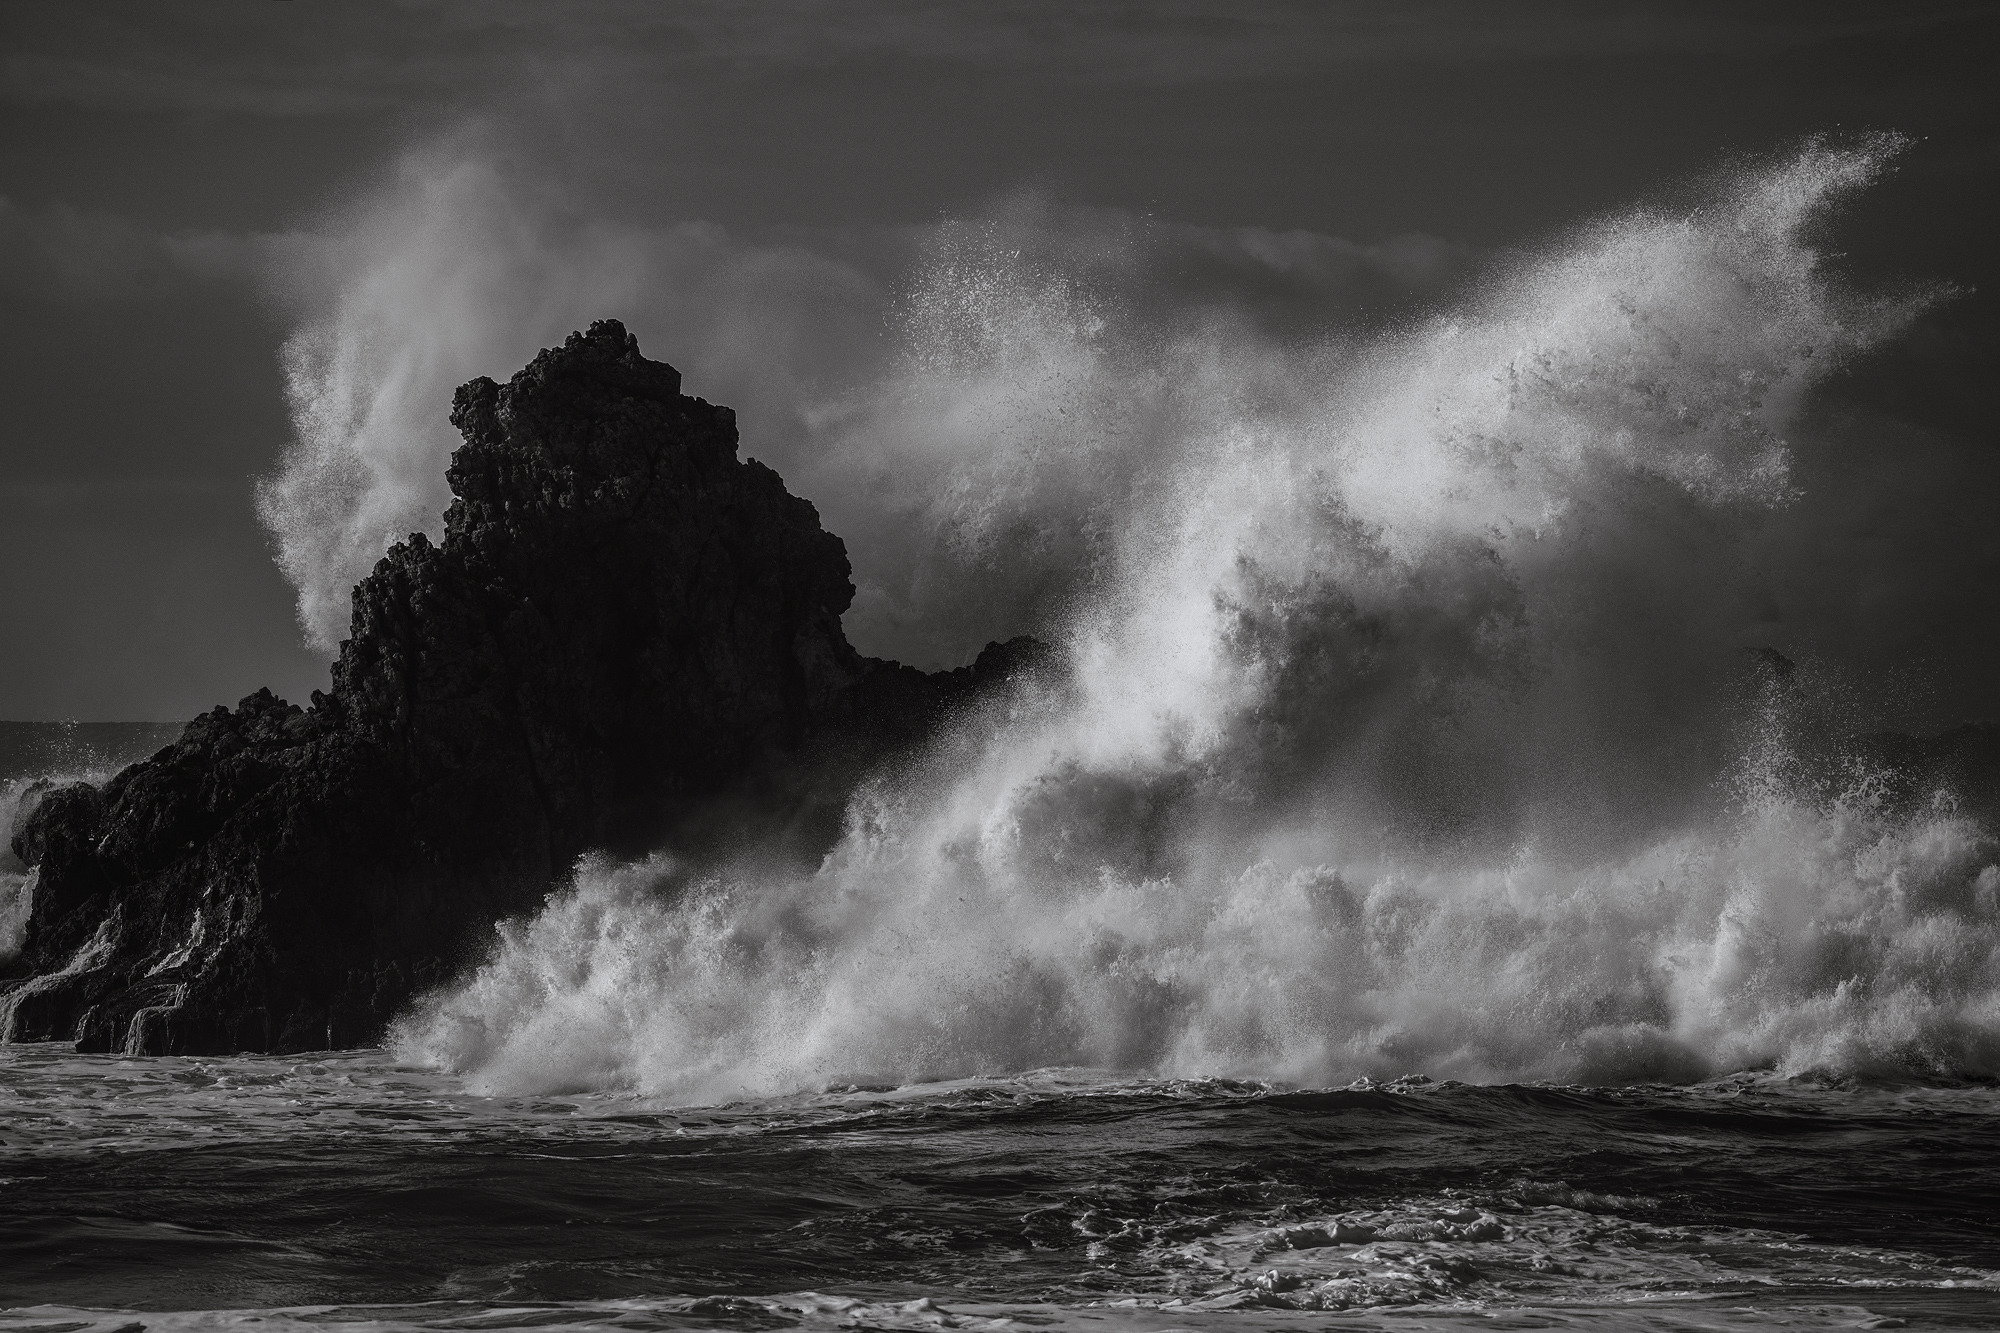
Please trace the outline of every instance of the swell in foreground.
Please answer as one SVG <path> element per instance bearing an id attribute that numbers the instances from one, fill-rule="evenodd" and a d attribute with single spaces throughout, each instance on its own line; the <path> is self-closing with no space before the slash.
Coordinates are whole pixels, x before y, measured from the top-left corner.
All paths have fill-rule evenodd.
<path id="1" fill-rule="evenodd" d="M 0 1304 L 15 1327 L 108 1333 L 139 1323 L 168 1330 L 623 1329 L 1211 1330 L 1571 1328 L 1664 1331 L 1884 1327 L 1990 1328 L 2000 1316 L 2000 1230 L 1987 1203 L 2000 1180 L 1991 1148 L 1999 1105 L 1993 1089 L 1851 1089 L 1746 1075 L 1695 1088 L 1486 1087 L 1411 1080 L 1305 1092 L 1220 1080 L 1158 1081 L 1054 1071 L 902 1089 L 842 1090 L 712 1108 L 670 1108 L 627 1094 L 507 1099 L 471 1095 L 452 1077 L 391 1066 L 376 1052 L 296 1057 L 90 1059 L 44 1046 L 0 1048 L 0 1107 L 14 1112 L 5 1148 L 9 1206 L 0 1216 Z"/>

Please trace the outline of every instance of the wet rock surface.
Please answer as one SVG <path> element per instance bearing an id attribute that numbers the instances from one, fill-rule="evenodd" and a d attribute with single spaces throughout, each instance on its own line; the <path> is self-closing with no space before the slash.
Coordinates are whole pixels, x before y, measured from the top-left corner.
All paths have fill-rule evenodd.
<path id="1" fill-rule="evenodd" d="M 674 368 L 644 358 L 621 324 L 605 321 L 540 355 L 504 387 L 482 377 L 457 391 L 451 418 L 465 438 L 448 471 L 455 497 L 439 544 L 417 534 L 392 548 L 354 592 L 351 628 L 325 692 L 302 708 L 263 691 L 190 721 L 178 740 L 98 787 L 78 784 L 43 794 L 12 848 L 35 871 L 34 899 L 20 954 L 0 969 L 0 1040 L 74 1040 L 81 1050 L 175 1053 L 306 1050 L 368 1044 L 408 999 L 473 959 L 497 918 L 532 909 L 584 851 L 671 845 L 695 857 L 754 835 L 771 854 L 810 859 L 833 838 L 847 793 L 864 772 L 918 742 L 956 708 L 1037 664 L 1043 652 L 1031 639 L 990 647 L 970 668 L 930 674 L 857 654 L 839 624 L 854 592 L 844 545 L 768 466 L 738 457 L 734 412 L 683 394 Z"/>

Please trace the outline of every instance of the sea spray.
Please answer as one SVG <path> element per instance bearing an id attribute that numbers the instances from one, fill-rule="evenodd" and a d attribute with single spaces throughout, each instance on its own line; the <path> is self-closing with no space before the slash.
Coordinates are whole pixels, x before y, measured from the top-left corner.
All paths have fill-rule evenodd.
<path id="1" fill-rule="evenodd" d="M 279 567 L 297 590 L 297 617 L 308 641 L 330 655 L 348 632 L 349 592 L 392 544 L 416 529 L 441 536 L 446 466 L 460 439 L 447 420 L 453 388 L 479 374 L 501 374 L 596 319 L 637 309 L 655 312 L 661 331 L 645 326 L 647 346 L 672 345 L 681 369 L 706 371 L 713 387 L 718 367 L 756 363 L 772 386 L 816 372 L 815 349 L 864 347 L 873 341 L 854 326 L 874 296 L 866 278 L 847 265 L 788 246 L 744 240 L 708 223 L 686 222 L 655 230 L 577 216 L 552 190 L 533 187 L 471 128 L 403 156 L 386 187 L 335 219 L 271 280 L 274 297 L 311 312 L 287 340 L 281 357 L 294 438 L 276 469 L 258 483 L 258 514 L 272 538 Z"/>
<path id="2" fill-rule="evenodd" d="M 35 878 L 35 870 L 24 865 L 12 851 L 11 840 L 42 788 L 41 783 L 19 778 L 0 779 L 0 962 L 5 962 L 19 953 L 32 907 Z"/>
<path id="3" fill-rule="evenodd" d="M 176 727 L 142 723 L 42 723 L 0 722 L 0 965 L 14 957 L 22 948 L 36 884 L 37 873 L 14 854 L 12 842 L 44 796 L 56 788 L 75 782 L 102 783 L 124 765 L 170 738 Z"/>
<path id="4" fill-rule="evenodd" d="M 1432 237 L 1404 236 L 1365 246 L 1313 232 L 1205 227 L 1017 194 L 974 217 L 927 224 L 755 229 L 696 222 L 652 224 L 582 214 L 570 193 L 519 169 L 511 147 L 475 124 L 413 149 L 378 187 L 291 247 L 267 275 L 274 301 L 303 312 L 283 354 L 294 441 L 259 488 L 259 506 L 308 638 L 328 653 L 346 633 L 350 590 L 390 545 L 417 529 L 440 536 L 446 464 L 460 440 L 444 418 L 454 387 L 477 375 L 502 375 L 594 319 L 616 314 L 706 396 L 740 411 L 747 447 L 811 500 L 854 555 L 858 588 L 845 628 L 861 650 L 928 668 L 951 666 L 1046 619 L 1087 578 L 1126 481 L 1157 471 L 1145 442 L 1177 437 L 1182 365 L 1241 349 L 1217 375 L 1234 393 L 1283 401 L 1342 344 L 1272 337 L 1271 329 L 1323 328 L 1363 306 L 1398 309 L 1460 275 L 1469 253 Z"/>
<path id="5" fill-rule="evenodd" d="M 1412 1072 L 1469 1079 L 1686 1080 L 1747 1067 L 1950 1075 L 2000 1073 L 2000 934 L 1992 838 L 1968 816 L 1888 801 L 1866 771 L 1812 789 L 1784 779 L 1789 703 L 1746 683 L 1759 591 L 1741 545 L 1772 509 L 1796 502 L 1787 432 L 1810 386 L 1851 354 L 1893 333 L 1922 302 L 1857 295 L 1831 278 L 1803 233 L 1833 200 L 1880 171 L 1893 143 L 1811 145 L 1786 162 L 1738 175 L 1691 215 L 1635 214 L 1588 229 L 1437 319 L 1365 342 L 1301 353 L 1224 324 L 1123 336 L 1114 322 L 1079 320 L 1059 289 L 946 275 L 917 307 L 964 301 L 944 351 L 885 401 L 934 405 L 944 456 L 924 472 L 940 527 L 996 558 L 939 565 L 966 602 L 1018 575 L 1023 551 L 1074 567 L 1058 603 L 1066 672 L 969 717 L 910 773 L 884 778 L 854 802 L 842 842 L 805 880 L 590 860 L 537 919 L 507 923 L 487 965 L 397 1024 L 398 1053 L 500 1091 L 623 1086 L 695 1101 L 853 1081 L 908 1081 L 1064 1065 L 1320 1083 Z M 1045 433 L 1026 435 L 999 389 L 1030 374 Z M 999 442 L 990 462 L 969 462 L 981 426 Z"/>

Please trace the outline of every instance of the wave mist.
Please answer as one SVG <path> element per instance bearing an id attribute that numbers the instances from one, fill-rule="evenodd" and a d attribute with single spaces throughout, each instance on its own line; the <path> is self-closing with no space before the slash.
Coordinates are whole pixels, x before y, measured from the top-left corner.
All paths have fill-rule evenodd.
<path id="1" fill-rule="evenodd" d="M 814 875 L 590 860 L 536 918 L 503 923 L 492 957 L 466 982 L 421 1002 L 393 1034 L 400 1059 L 457 1070 L 487 1089 L 624 1088 L 688 1101 L 1070 1065 L 1320 1083 L 1416 1073 L 1473 1080 L 1692 1080 L 1731 1070 L 2000 1075 L 2000 875 L 1991 833 L 1949 803 L 1894 803 L 1864 766 L 1802 765 L 1821 701 L 1754 663 L 1771 627 L 1749 547 L 1773 511 L 1798 503 L 1787 438 L 1815 381 L 1904 324 L 1927 297 L 1868 297 L 1834 278 L 1808 238 L 1826 208 L 1882 170 L 1893 143 L 1821 146 L 1724 181 L 1690 214 L 1635 213 L 1576 234 L 1453 310 L 1396 331 L 1310 345 L 1281 342 L 1222 312 L 1161 333 L 998 248 L 946 255 L 907 304 L 911 349 L 874 415 L 848 428 L 924 492 L 911 506 L 950 557 L 930 567 L 954 605 L 1029 608 L 1055 626 L 1068 670 L 997 704 L 854 802 L 842 840 Z"/>

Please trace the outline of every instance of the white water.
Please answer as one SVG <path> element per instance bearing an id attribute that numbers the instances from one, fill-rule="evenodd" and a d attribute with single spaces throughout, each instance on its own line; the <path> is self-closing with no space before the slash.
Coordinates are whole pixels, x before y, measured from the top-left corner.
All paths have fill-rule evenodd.
<path id="1" fill-rule="evenodd" d="M 72 724 L 56 724 L 51 738 L 42 724 L 6 724 L 6 726 L 47 737 L 43 744 L 30 746 L 25 762 L 8 752 L 7 737 L 0 736 L 0 965 L 15 957 L 23 945 L 37 879 L 37 873 L 13 854 L 12 842 L 42 799 L 53 790 L 79 781 L 101 786 L 128 763 L 142 756 L 148 744 L 158 741 L 168 729 L 143 725 L 86 728 L 95 735 L 78 736 Z"/>
<path id="2" fill-rule="evenodd" d="M 20 951 L 32 903 L 35 873 L 12 854 L 11 841 L 24 814 L 23 805 L 32 801 L 32 795 L 40 790 L 40 786 L 22 778 L 0 779 L 0 963 L 10 959 Z"/>
<path id="3" fill-rule="evenodd" d="M 746 453 L 774 466 L 849 544 L 860 590 L 847 630 L 863 650 L 931 667 L 961 664 L 989 640 L 1025 629 L 1074 582 L 1084 532 L 1104 529 L 1101 509 L 1180 401 L 1168 361 L 1209 362 L 1239 338 L 1221 327 L 1168 347 L 1185 323 L 1334 309 L 1430 291 L 1464 264 L 1463 249 L 1416 235 L 1365 246 L 1314 233 L 1192 226 L 1018 198 L 973 221 L 752 235 L 701 222 L 654 226 L 583 216 L 471 130 L 409 155 L 396 177 L 316 235 L 291 240 L 274 297 L 307 313 L 284 350 L 295 443 L 260 489 L 260 505 L 309 639 L 330 652 L 347 630 L 349 590 L 395 541 L 418 529 L 441 536 L 447 460 L 459 441 L 447 420 L 453 388 L 480 373 L 504 380 L 537 352 L 600 317 L 622 317 L 649 354 L 679 366 L 689 390 L 737 409 Z M 1289 352 L 1250 331 L 1230 373 L 1253 383 L 1285 377 Z"/>
<path id="4" fill-rule="evenodd" d="M 37 873 L 12 853 L 12 841 L 43 796 L 57 786 L 76 781 L 101 782 L 110 776 L 110 770 L 99 768 L 85 770 L 75 765 L 64 765 L 69 771 L 53 776 L 0 776 L 0 964 L 12 959 L 22 947 L 33 902 Z M 5 1023 L 0 1021 L 0 1035 L 5 1033 Z"/>
<path id="5" fill-rule="evenodd" d="M 1690 216 L 1639 213 L 1583 231 L 1442 316 L 1366 343 L 1281 346 L 1232 321 L 1134 330 L 1060 280 L 993 255 L 941 262 L 908 306 L 912 351 L 885 392 L 879 455 L 924 489 L 919 511 L 947 555 L 926 567 L 961 603 L 1059 607 L 1068 678 L 972 718 L 917 769 L 857 799 L 843 840 L 813 877 L 683 876 L 666 853 L 640 866 L 589 862 L 537 918 L 505 924 L 491 961 L 399 1023 L 397 1052 L 499 1090 L 626 1087 L 690 1100 L 1067 1065 L 1327 1083 L 1408 1072 L 1468 1079 L 1683 1080 L 1746 1067 L 1869 1073 L 2000 1073 L 2000 875 L 1989 834 L 1945 807 L 1894 817 L 1858 771 L 1840 792 L 1787 781 L 1791 716 L 1779 695 L 1749 692 L 1744 651 L 1767 633 L 1744 543 L 1773 509 L 1796 503 L 1786 436 L 1810 387 L 1849 354 L 1893 333 L 1918 304 L 1859 296 L 1831 277 L 1804 234 L 1834 200 L 1880 171 L 1891 144 L 1819 147 L 1725 183 Z"/>

